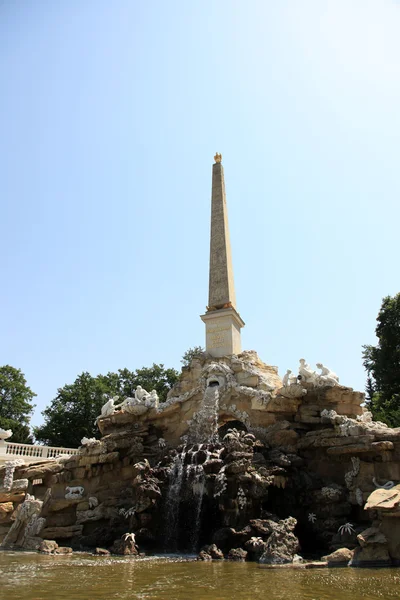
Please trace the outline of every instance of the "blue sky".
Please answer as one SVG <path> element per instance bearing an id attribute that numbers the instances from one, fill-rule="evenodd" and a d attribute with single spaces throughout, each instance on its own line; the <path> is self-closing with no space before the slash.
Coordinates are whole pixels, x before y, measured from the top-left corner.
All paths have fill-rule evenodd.
<path id="1" fill-rule="evenodd" d="M 383 296 L 399 292 L 399 254 L 400 190 L 398 156 L 400 133 L 400 2 L 385 0 L 247 0 L 192 1 L 67 0 L 5 1 L 0 2 L 0 172 L 2 285 L 0 363 L 20 367 L 37 396 L 33 425 L 42 422 L 41 412 L 58 390 L 85 369 L 94 375 L 125 367 L 132 369 L 158 362 L 179 368 L 181 355 L 190 346 L 204 344 L 204 326 L 199 318 L 207 302 L 211 167 L 215 151 L 223 152 L 238 308 L 246 324 L 242 335 L 243 349 L 256 349 L 264 362 L 295 370 L 300 357 L 330 365 L 344 384 L 364 390 L 365 376 L 361 361 L 361 344 L 374 343 L 375 320 Z"/>

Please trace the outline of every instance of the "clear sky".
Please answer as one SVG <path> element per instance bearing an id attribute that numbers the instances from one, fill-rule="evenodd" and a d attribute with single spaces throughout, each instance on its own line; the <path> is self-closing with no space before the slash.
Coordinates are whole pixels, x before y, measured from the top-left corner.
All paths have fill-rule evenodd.
<path id="1" fill-rule="evenodd" d="M 238 309 L 246 324 L 242 334 L 243 349 L 256 349 L 265 362 L 295 371 L 301 356 L 311 363 L 322 361 L 339 374 L 342 383 L 363 390 L 365 378 L 361 360 L 361 344 L 374 343 L 375 320 L 383 296 L 399 292 L 399 275 L 400 2 L 392 0 L 156 0 L 145 2 L 130 0 L 1 0 L 0 5 L 0 176 L 1 228 L 0 363 L 21 368 L 38 399 L 33 424 L 41 423 L 41 412 L 60 388 L 86 369 L 94 375 L 126 367 L 133 369 L 159 362 L 179 368 L 182 354 L 189 346 L 204 345 L 204 326 L 199 317 L 207 303 L 211 169 L 215 150 L 223 153 Z"/>

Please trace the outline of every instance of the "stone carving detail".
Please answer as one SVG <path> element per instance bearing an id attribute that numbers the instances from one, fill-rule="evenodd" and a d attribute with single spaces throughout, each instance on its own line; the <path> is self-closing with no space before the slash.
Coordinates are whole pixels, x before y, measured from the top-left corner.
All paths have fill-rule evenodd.
<path id="1" fill-rule="evenodd" d="M 302 382 L 314 384 L 316 383 L 317 376 L 316 372 L 312 370 L 310 366 L 305 360 L 305 359 L 302 358 L 298 361 L 300 362 L 299 371 L 299 378 Z"/>
<path id="2" fill-rule="evenodd" d="M 83 437 L 81 440 L 81 445 L 84 446 L 90 447 L 94 447 L 100 444 L 100 441 L 93 437 L 91 438 Z"/>
<path id="3" fill-rule="evenodd" d="M 353 524 L 349 522 L 348 522 L 343 525 L 339 527 L 338 532 L 342 537 L 345 534 L 352 535 L 350 534 L 355 533 L 355 530 Z"/>
<path id="4" fill-rule="evenodd" d="M 345 482 L 348 489 L 351 490 L 353 486 L 353 482 L 354 480 L 357 476 L 360 470 L 360 459 L 357 457 L 351 457 L 352 467 L 345 475 Z"/>
<path id="5" fill-rule="evenodd" d="M 111 415 L 115 412 L 116 407 L 117 407 L 115 403 L 116 403 L 119 397 L 118 396 L 114 396 L 114 397 L 108 400 L 103 406 L 101 410 L 101 414 L 96 418 L 95 425 L 96 425 L 98 420 L 101 418 L 105 418 Z"/>
<path id="6" fill-rule="evenodd" d="M 92 496 L 91 498 L 90 496 L 88 500 L 89 508 L 90 509 L 96 508 L 99 504 L 98 500 L 96 497 Z"/>
<path id="7" fill-rule="evenodd" d="M 84 492 L 84 487 L 80 486 L 73 487 L 67 486 L 66 489 L 65 499 L 75 499 L 80 498 L 83 496 Z"/>
<path id="8" fill-rule="evenodd" d="M 395 483 L 394 482 L 390 480 L 385 483 L 386 484 L 380 485 L 374 476 L 372 480 L 374 485 L 374 486 L 379 489 L 383 489 L 388 490 L 392 489 L 395 485 Z"/>
<path id="9" fill-rule="evenodd" d="M 339 384 L 339 379 L 337 375 L 327 367 L 321 363 L 317 363 L 316 366 L 321 372 L 317 377 L 317 383 L 320 385 L 327 385 L 334 386 Z"/>
<path id="10" fill-rule="evenodd" d="M 305 359 L 301 358 L 299 362 L 300 362 L 298 379 L 302 382 L 310 384 L 318 387 L 339 385 L 339 379 L 337 375 L 327 367 L 321 363 L 316 364 L 317 368 L 322 372 L 318 373 L 312 369 Z"/>
<path id="11" fill-rule="evenodd" d="M 119 404 L 115 404 L 120 397 L 116 396 L 106 402 L 102 408 L 100 416 L 96 418 L 96 425 L 98 420 L 112 415 L 117 412 L 124 411 L 137 416 L 141 415 L 151 408 L 159 409 L 159 399 L 156 390 L 152 390 L 149 394 L 143 387 L 138 385 L 133 398 L 129 397 Z M 89 444 L 90 440 L 85 444 Z M 89 438 L 83 438 L 86 440 Z"/>

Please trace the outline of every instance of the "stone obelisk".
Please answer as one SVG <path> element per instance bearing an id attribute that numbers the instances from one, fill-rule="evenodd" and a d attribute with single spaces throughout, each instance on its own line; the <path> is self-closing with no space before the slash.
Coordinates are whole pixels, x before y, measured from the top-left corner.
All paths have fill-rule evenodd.
<path id="1" fill-rule="evenodd" d="M 211 356 L 218 357 L 241 353 L 241 340 L 240 331 L 244 323 L 236 309 L 236 303 L 230 242 L 225 188 L 224 173 L 221 154 L 217 153 L 214 158 L 212 177 L 211 222 L 209 281 L 209 299 L 207 311 L 201 318 L 206 326 L 206 350 Z"/>

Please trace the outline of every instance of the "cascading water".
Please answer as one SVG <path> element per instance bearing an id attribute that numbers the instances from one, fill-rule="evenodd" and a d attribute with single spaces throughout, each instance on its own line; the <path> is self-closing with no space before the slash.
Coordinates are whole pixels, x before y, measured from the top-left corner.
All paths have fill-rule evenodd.
<path id="1" fill-rule="evenodd" d="M 167 528 L 165 539 L 165 546 L 167 550 L 176 551 L 177 549 L 178 524 L 179 520 L 179 506 L 180 494 L 184 477 L 186 450 L 186 444 L 180 453 L 175 458 L 169 474 L 169 483 L 168 492 L 166 500 L 166 519 L 165 521 Z"/>
<path id="2" fill-rule="evenodd" d="M 193 552 L 197 550 L 201 525 L 201 515 L 205 490 L 206 479 L 203 465 L 208 461 L 211 455 L 208 445 L 218 441 L 218 426 L 219 394 L 218 387 L 207 387 L 199 410 L 193 417 L 189 427 L 188 441 L 183 447 L 181 451 L 175 458 L 169 474 L 169 486 L 166 501 L 166 524 L 168 528 L 165 538 L 166 542 L 166 550 L 177 551 L 180 521 L 180 505 L 184 496 L 190 497 L 190 524 L 187 529 L 190 541 L 188 545 Z"/>

